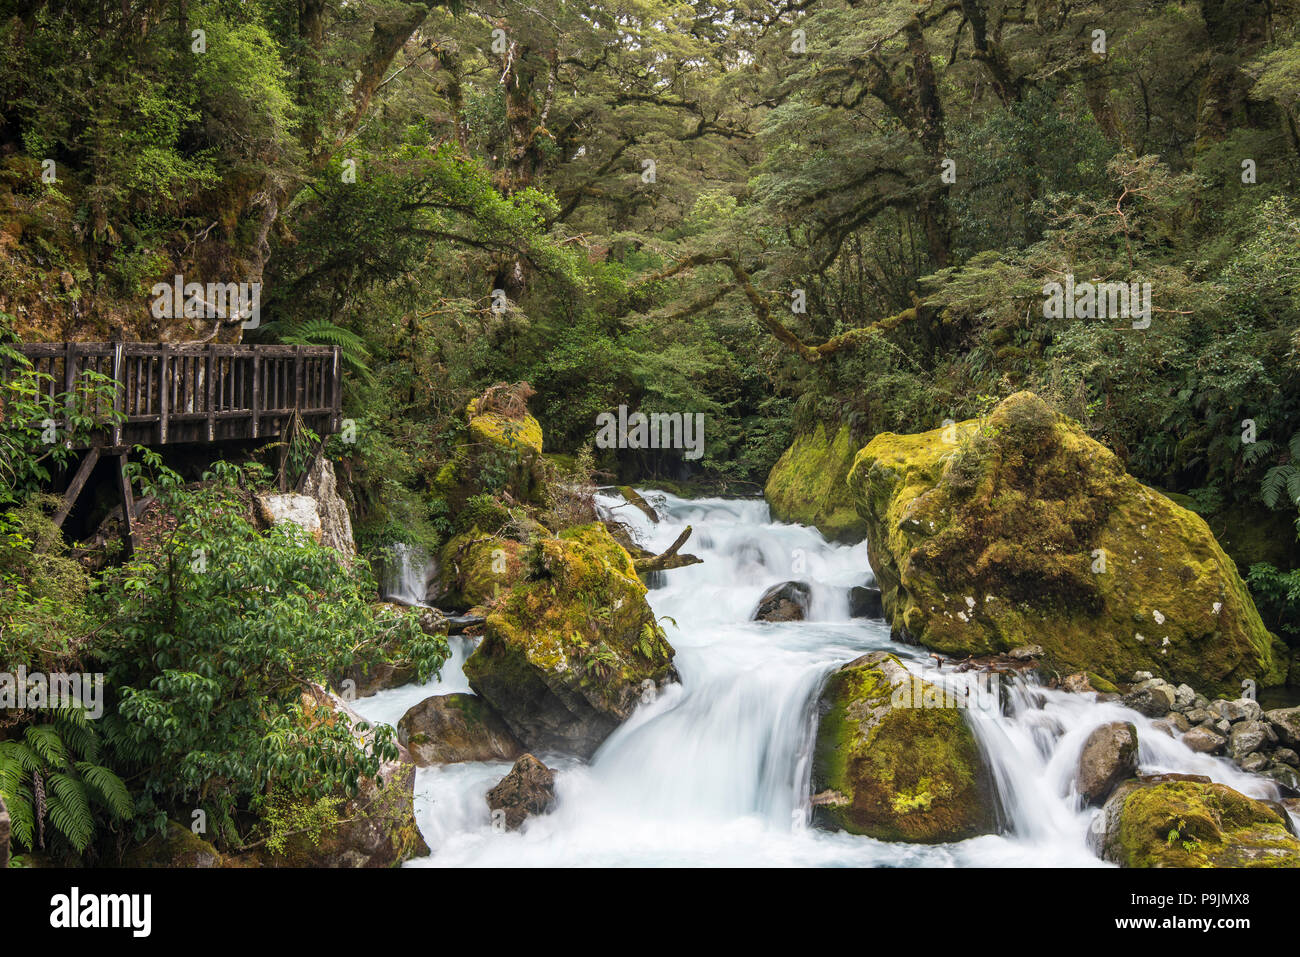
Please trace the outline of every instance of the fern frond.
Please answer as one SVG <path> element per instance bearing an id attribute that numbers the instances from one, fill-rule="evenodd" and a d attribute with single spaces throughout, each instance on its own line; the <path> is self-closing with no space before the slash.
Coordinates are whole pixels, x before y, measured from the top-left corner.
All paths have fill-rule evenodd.
<path id="1" fill-rule="evenodd" d="M 10 816 L 11 837 L 18 842 L 30 849 L 34 846 L 35 818 L 32 795 L 29 789 L 24 786 L 14 790 L 4 789 L 0 791 Z"/>
<path id="2" fill-rule="evenodd" d="M 1278 465 L 1269 469 L 1261 483 L 1261 497 L 1265 505 L 1270 508 L 1274 508 L 1282 494 L 1287 488 L 1289 473 L 1294 471 L 1294 466 L 1286 465 Z"/>
<path id="3" fill-rule="evenodd" d="M 76 769 L 94 794 L 98 796 L 114 815 L 117 819 L 128 819 L 132 816 L 133 808 L 130 794 L 124 782 L 109 769 L 86 762 L 77 762 Z"/>
<path id="4" fill-rule="evenodd" d="M 65 769 L 69 767 L 66 746 L 54 726 L 49 724 L 34 726 L 30 726 L 25 730 L 24 737 L 33 750 L 50 766 L 57 769 Z"/>
<path id="5" fill-rule="evenodd" d="M 50 820 L 79 853 L 83 852 L 93 839 L 95 831 L 95 823 L 85 786 L 79 779 L 64 773 L 51 774 L 48 780 L 50 792 L 47 798 L 47 807 Z"/>
<path id="6" fill-rule="evenodd" d="M 1300 430 L 1291 437 L 1288 445 L 1289 451 L 1293 461 L 1300 462 Z"/>

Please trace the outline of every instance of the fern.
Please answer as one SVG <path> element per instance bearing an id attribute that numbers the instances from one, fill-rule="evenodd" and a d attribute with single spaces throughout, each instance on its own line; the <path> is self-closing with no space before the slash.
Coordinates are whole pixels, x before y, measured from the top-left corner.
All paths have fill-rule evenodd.
<path id="1" fill-rule="evenodd" d="M 363 339 L 350 330 L 324 319 L 309 319 L 286 325 L 281 322 L 268 323 L 265 327 L 267 333 L 285 344 L 296 345 L 339 346 L 341 358 L 350 369 L 361 378 L 368 381 L 371 377 L 369 362 L 371 355 Z"/>
<path id="2" fill-rule="evenodd" d="M 45 821 L 78 853 L 84 852 L 96 836 L 100 816 L 114 822 L 132 818 L 134 802 L 124 781 L 109 769 L 95 763 L 101 750 L 98 735 L 81 709 L 62 709 L 56 715 L 53 723 L 26 727 L 22 740 L 0 741 L 0 795 L 10 813 L 12 835 L 16 843 L 31 849 L 44 845 Z M 38 775 L 43 778 L 45 789 L 43 808 L 34 790 Z"/>

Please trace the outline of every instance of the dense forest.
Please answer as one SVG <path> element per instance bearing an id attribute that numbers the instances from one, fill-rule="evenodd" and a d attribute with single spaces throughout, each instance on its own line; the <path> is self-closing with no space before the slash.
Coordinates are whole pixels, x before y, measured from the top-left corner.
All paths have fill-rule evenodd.
<path id="1" fill-rule="evenodd" d="M 948 655 L 1044 645 L 1052 674 L 1085 673 L 1098 693 L 1123 693 L 1152 659 L 1051 641 L 994 615 L 998 638 L 976 648 L 920 621 L 920 568 L 965 568 L 987 593 L 1014 571 L 1004 594 L 1094 613 L 1114 597 L 1058 555 L 1097 555 L 1095 530 L 1126 507 L 1130 477 L 1178 509 L 1177 529 L 1228 569 L 1215 603 L 1250 620 L 1232 633 L 1259 667 L 1205 653 L 1170 663 L 1164 677 L 1230 701 L 1242 679 L 1277 688 L 1300 680 L 1300 12 L 1294 2 L 1002 0 L 447 0 L 45 0 L 0 4 L 0 358 L 8 359 L 0 440 L 0 665 L 8 671 L 103 674 L 104 716 L 18 707 L 0 711 L 0 778 L 16 863 L 117 863 L 166 838 L 173 860 L 206 853 L 186 843 L 196 813 L 211 851 L 247 863 L 342 859 L 340 819 L 419 742 L 406 729 L 320 718 L 325 689 L 391 672 L 421 683 L 445 668 L 460 632 L 488 637 L 464 666 L 470 684 L 529 750 L 590 755 L 635 705 L 674 682 L 679 627 L 642 596 L 690 570 L 692 542 L 639 538 L 627 512 L 665 508 L 627 489 L 614 522 L 598 489 L 635 485 L 680 499 L 768 497 L 774 514 L 849 547 L 866 537 L 891 634 Z M 345 428 L 325 436 L 303 427 L 234 449 L 136 449 L 128 477 L 145 509 L 129 555 L 109 532 L 118 500 L 106 480 L 57 528 L 60 499 L 115 387 L 93 374 L 64 392 L 23 367 L 21 343 L 145 342 L 339 347 Z M 919 545 L 895 543 L 902 505 L 862 463 L 883 435 L 932 433 L 965 443 L 937 487 L 961 523 Z M 487 654 L 520 633 L 574 635 L 563 654 L 585 682 L 627 690 L 569 718 L 514 712 L 525 680 Z M 281 469 L 320 482 L 322 459 L 350 526 L 346 552 L 258 514 Z M 182 282 L 260 284 L 259 310 L 159 314 L 158 287 Z M 698 443 L 598 440 L 603 415 L 699 422 Z M 412 607 L 379 598 L 409 553 L 431 556 L 440 583 Z M 380 863 L 411 858 L 424 841 L 382 797 L 367 804 L 400 819 Z M 1035 477 L 1027 505 L 989 478 L 992 460 Z M 1283 787 L 1300 787 L 1276 735 L 1260 752 Z M 1212 573 L 1197 565 L 1155 619 Z M 885 840 L 943 840 L 900 824 Z M 1049 516 L 1031 503 L 1054 499 L 1085 502 Z M 876 834 L 850 813 L 823 825 Z M 717 542 L 695 537 L 706 568 Z"/>

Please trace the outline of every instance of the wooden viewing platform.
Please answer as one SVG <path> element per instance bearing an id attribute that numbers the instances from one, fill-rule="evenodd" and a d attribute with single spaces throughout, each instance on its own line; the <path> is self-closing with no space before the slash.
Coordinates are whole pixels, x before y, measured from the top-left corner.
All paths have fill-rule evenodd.
<path id="1" fill-rule="evenodd" d="M 32 362 L 35 371 L 49 377 L 42 384 L 50 398 L 74 390 L 84 372 L 97 373 L 118 383 L 112 406 L 87 410 L 109 422 L 109 411 L 119 412 L 118 422 L 93 433 L 90 441 L 75 448 L 112 448 L 257 439 L 280 436 L 296 409 L 306 427 L 322 436 L 338 432 L 341 413 L 341 370 L 339 348 L 327 346 L 174 345 L 162 343 L 68 343 L 17 344 L 14 349 Z M 5 360 L 0 382 L 11 378 L 11 360 Z"/>
<path id="2" fill-rule="evenodd" d="M 42 376 L 41 388 L 51 400 L 77 389 L 86 373 L 100 374 L 117 385 L 103 391 L 85 410 L 105 424 L 71 447 L 87 451 L 68 487 L 54 522 L 62 526 L 101 455 L 119 457 L 118 480 L 124 507 L 124 536 L 130 549 L 135 507 L 125 469 L 130 448 L 285 438 L 296 412 L 303 426 L 323 438 L 340 430 L 342 393 L 340 351 L 337 346 L 234 345 L 115 342 L 17 343 L 12 348 L 31 362 L 34 371 Z M 0 382 L 9 381 L 16 371 L 7 357 L 0 368 Z M 280 450 L 282 488 L 286 444 Z"/>

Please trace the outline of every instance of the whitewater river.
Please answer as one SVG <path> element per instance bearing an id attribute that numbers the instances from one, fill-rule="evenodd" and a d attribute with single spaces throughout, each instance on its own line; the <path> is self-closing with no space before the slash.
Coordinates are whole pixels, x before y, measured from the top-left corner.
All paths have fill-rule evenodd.
<path id="1" fill-rule="evenodd" d="M 1099 866 L 1085 839 L 1096 810 L 1084 810 L 1073 789 L 1073 775 L 1085 739 L 1096 726 L 1114 720 L 1132 721 L 1139 730 L 1141 771 L 1202 773 L 1255 797 L 1276 797 L 1276 788 L 1265 779 L 1241 772 L 1225 760 L 1193 753 L 1129 709 L 1062 692 L 1021 685 L 1011 690 L 1009 716 L 994 705 L 969 709 L 973 728 L 995 774 L 1004 820 L 1002 833 L 944 846 L 909 845 L 822 831 L 809 826 L 808 793 L 816 698 L 827 674 L 868 650 L 889 649 L 917 673 L 961 690 L 976 676 L 941 673 L 921 649 L 892 642 L 885 622 L 848 618 L 848 588 L 871 580 L 866 546 L 829 545 L 815 529 L 772 522 L 762 500 L 686 499 L 642 489 L 664 518 L 657 526 L 619 498 L 599 497 L 601 510 L 632 526 L 644 546 L 658 553 L 689 523 L 695 530 L 686 549 L 705 562 L 665 573 L 647 596 L 677 653 L 681 684 L 665 690 L 610 736 L 588 764 L 561 755 L 538 753 L 556 772 L 557 806 L 551 814 L 529 820 L 517 834 L 493 830 L 484 795 L 511 768 L 508 762 L 462 763 L 418 770 L 415 815 L 432 853 L 406 866 L 651 865 L 978 866 L 1018 865 Z M 368 720 L 395 724 L 407 709 L 430 695 L 470 691 L 461 667 L 472 646 L 468 639 L 452 638 L 453 651 L 440 680 L 386 691 L 352 703 Z M 813 584 L 811 620 L 780 624 L 749 621 L 764 589 L 792 578 Z"/>

